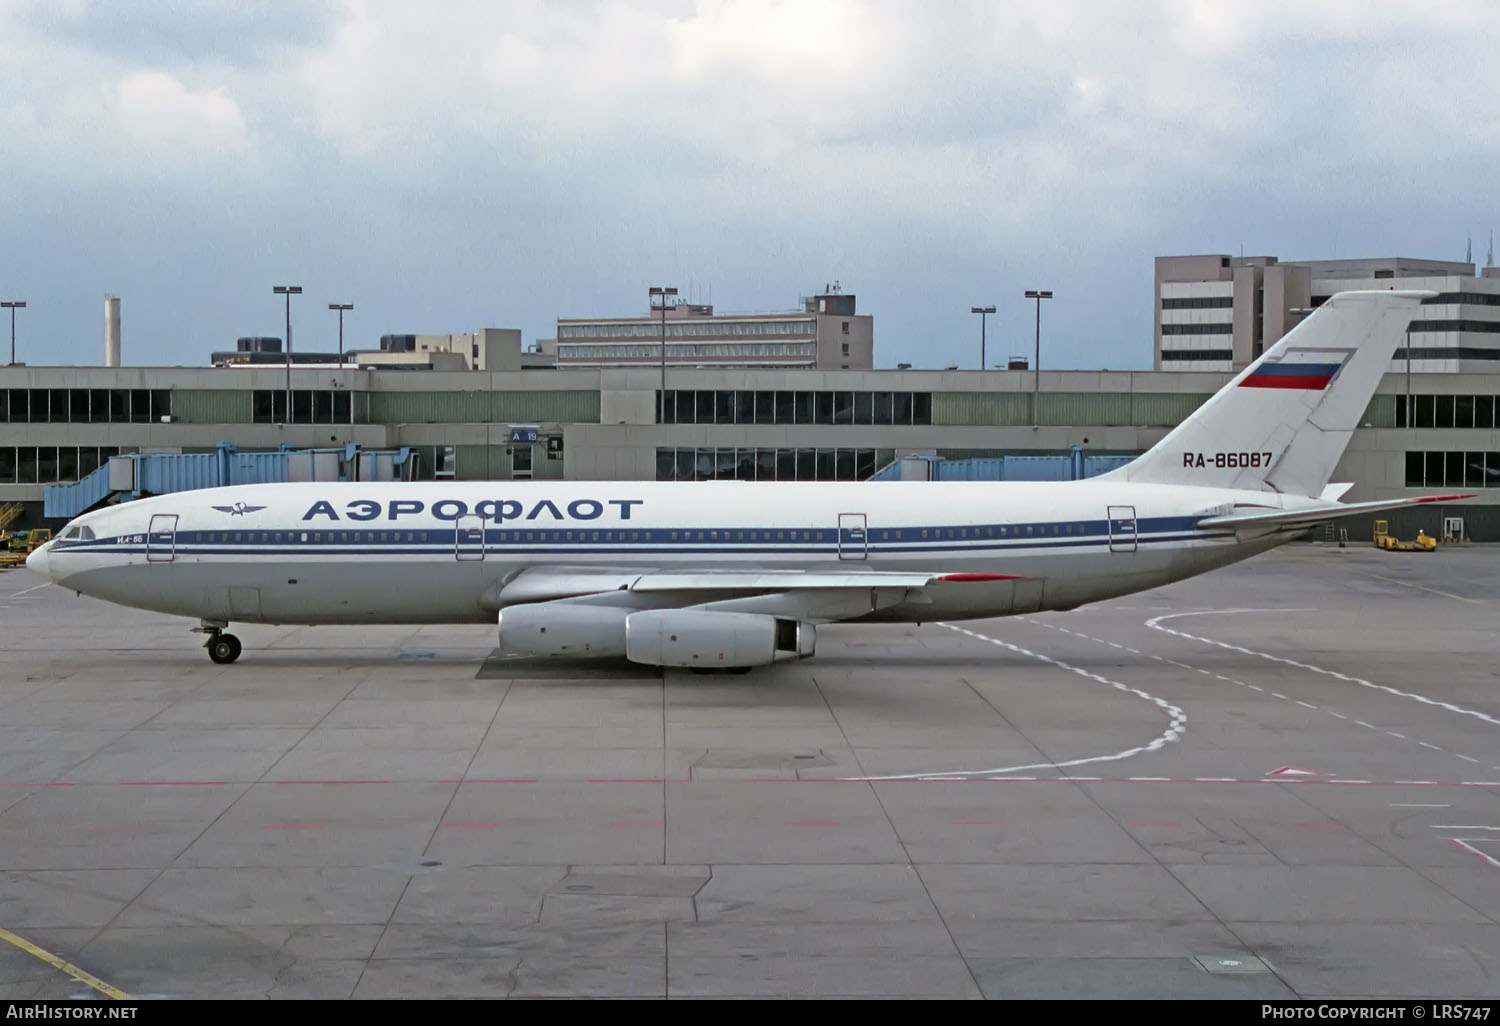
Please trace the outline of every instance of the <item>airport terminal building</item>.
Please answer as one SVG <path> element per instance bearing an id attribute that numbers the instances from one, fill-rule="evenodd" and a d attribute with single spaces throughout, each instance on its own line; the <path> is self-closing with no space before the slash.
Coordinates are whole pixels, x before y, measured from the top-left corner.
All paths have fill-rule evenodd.
<path id="1" fill-rule="evenodd" d="M 1445 516 L 1461 516 L 1466 537 L 1500 541 L 1500 359 L 1484 348 L 1500 336 L 1500 271 L 1452 263 L 1403 260 L 1279 264 L 1273 259 L 1208 255 L 1157 259 L 1155 310 L 1158 369 L 1151 371 L 970 371 L 873 368 L 873 317 L 855 312 L 855 296 L 827 288 L 790 314 L 722 314 L 700 304 L 667 309 L 650 318 L 559 319 L 558 338 L 523 351 L 520 331 L 488 328 L 470 335 L 390 335 L 377 350 L 353 350 L 287 366 L 276 339 L 250 339 L 201 368 L 119 366 L 119 299 L 106 301 L 106 367 L 0 366 L 0 505 L 23 504 L 22 527 L 43 523 L 46 485 L 83 480 L 117 454 L 214 452 L 227 442 L 243 453 L 305 449 L 403 452 L 398 476 L 419 480 L 864 480 L 876 476 L 943 476 L 930 461 L 994 459 L 975 476 L 1055 479 L 1067 456 L 1077 477 L 1147 450 L 1337 287 L 1431 287 L 1459 304 L 1413 321 L 1413 360 L 1394 362 L 1357 428 L 1333 479 L 1355 483 L 1344 501 L 1380 499 L 1436 490 L 1479 493 L 1460 507 L 1426 507 L 1390 515 L 1392 530 L 1442 532 Z M 1212 339 L 1214 360 L 1180 359 L 1198 339 Z M 1441 327 L 1458 335 L 1417 335 Z M 1369 525 L 1350 522 L 1351 538 Z"/>
<path id="2" fill-rule="evenodd" d="M 1228 373 L 1043 371 L 1034 394 L 1032 374 L 1018 371 L 670 369 L 664 395 L 656 368 L 430 371 L 292 367 L 290 402 L 283 368 L 13 367 L 0 367 L 0 502 L 24 502 L 31 523 L 40 523 L 44 485 L 82 478 L 118 453 L 211 451 L 227 440 L 243 451 L 358 446 L 367 450 L 409 449 L 411 458 L 403 474 L 417 479 L 860 480 L 907 454 L 950 459 L 1065 454 L 1077 446 L 1088 455 L 1135 455 L 1149 447 L 1230 379 Z M 1337 469 L 1336 480 L 1355 482 L 1345 501 L 1392 497 L 1432 489 L 1481 491 L 1463 510 L 1467 535 L 1483 541 L 1500 531 L 1500 375 L 1415 374 L 1409 405 L 1404 375 L 1387 375 Z M 1430 534 L 1442 525 L 1421 521 Z"/>

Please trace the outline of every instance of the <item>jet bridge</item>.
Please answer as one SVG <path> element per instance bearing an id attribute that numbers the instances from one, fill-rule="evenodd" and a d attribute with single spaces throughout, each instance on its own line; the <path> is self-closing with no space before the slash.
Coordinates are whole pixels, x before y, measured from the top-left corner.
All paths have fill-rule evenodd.
<path id="1" fill-rule="evenodd" d="M 297 450 L 285 445 L 274 451 L 241 451 L 232 443 L 222 442 L 210 453 L 137 453 L 111 457 L 106 464 L 76 483 L 47 485 L 44 491 L 44 517 L 67 520 L 100 506 L 147 496 L 230 485 L 308 481 L 408 480 L 414 464 L 409 449 L 369 450 L 353 444 L 338 448 Z"/>

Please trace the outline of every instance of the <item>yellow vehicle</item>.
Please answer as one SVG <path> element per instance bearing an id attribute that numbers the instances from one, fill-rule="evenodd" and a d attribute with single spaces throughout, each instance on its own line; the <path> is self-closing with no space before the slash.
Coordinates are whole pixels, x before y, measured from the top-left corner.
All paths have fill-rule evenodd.
<path id="1" fill-rule="evenodd" d="M 1437 539 L 1426 535 L 1420 528 L 1416 540 L 1409 542 L 1404 542 L 1390 535 L 1387 520 L 1377 520 L 1374 524 L 1373 540 L 1376 547 L 1390 551 L 1435 551 L 1438 545 Z"/>
<path id="2" fill-rule="evenodd" d="M 30 553 L 51 539 L 52 531 L 46 528 L 40 528 L 27 531 L 19 531 L 9 534 L 5 548 L 0 550 L 0 568 L 20 565 Z"/>
<path id="3" fill-rule="evenodd" d="M 8 547 L 11 552 L 18 552 L 28 554 L 52 538 L 52 530 L 45 528 L 39 528 L 26 531 L 12 532 L 8 538 Z"/>
<path id="4" fill-rule="evenodd" d="M 5 529 L 24 512 L 24 508 L 18 503 L 7 503 L 0 506 L 0 551 L 8 551 L 10 547 L 11 533 Z"/>

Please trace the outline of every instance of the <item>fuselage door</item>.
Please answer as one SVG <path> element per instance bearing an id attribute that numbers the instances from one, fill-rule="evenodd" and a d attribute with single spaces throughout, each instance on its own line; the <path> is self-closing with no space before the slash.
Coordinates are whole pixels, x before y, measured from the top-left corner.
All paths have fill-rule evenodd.
<path id="1" fill-rule="evenodd" d="M 838 538 L 839 556 L 840 560 L 863 560 L 867 558 L 868 541 L 866 515 L 862 513 L 839 513 Z"/>
<path id="2" fill-rule="evenodd" d="M 1135 552 L 1137 547 L 1137 524 L 1134 506 L 1111 506 L 1107 507 L 1110 552 Z"/>
<path id="3" fill-rule="evenodd" d="M 455 558 L 460 561 L 482 561 L 485 555 L 484 548 L 484 519 L 477 515 L 466 515 L 458 518 L 455 524 Z"/>
<path id="4" fill-rule="evenodd" d="M 175 534 L 179 517 L 174 514 L 156 514 L 151 517 L 147 534 L 146 553 L 148 562 L 171 562 L 175 556 Z"/>

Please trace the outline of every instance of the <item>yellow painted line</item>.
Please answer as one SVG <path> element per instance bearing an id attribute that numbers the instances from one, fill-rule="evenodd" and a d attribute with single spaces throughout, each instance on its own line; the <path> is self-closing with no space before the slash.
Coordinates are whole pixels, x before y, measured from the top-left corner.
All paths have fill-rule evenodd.
<path id="1" fill-rule="evenodd" d="M 76 966 L 5 929 L 0 928 L 0 940 L 3 940 L 45 962 L 108 997 L 118 1000 L 134 1000 L 130 995 L 113 987 Z"/>

